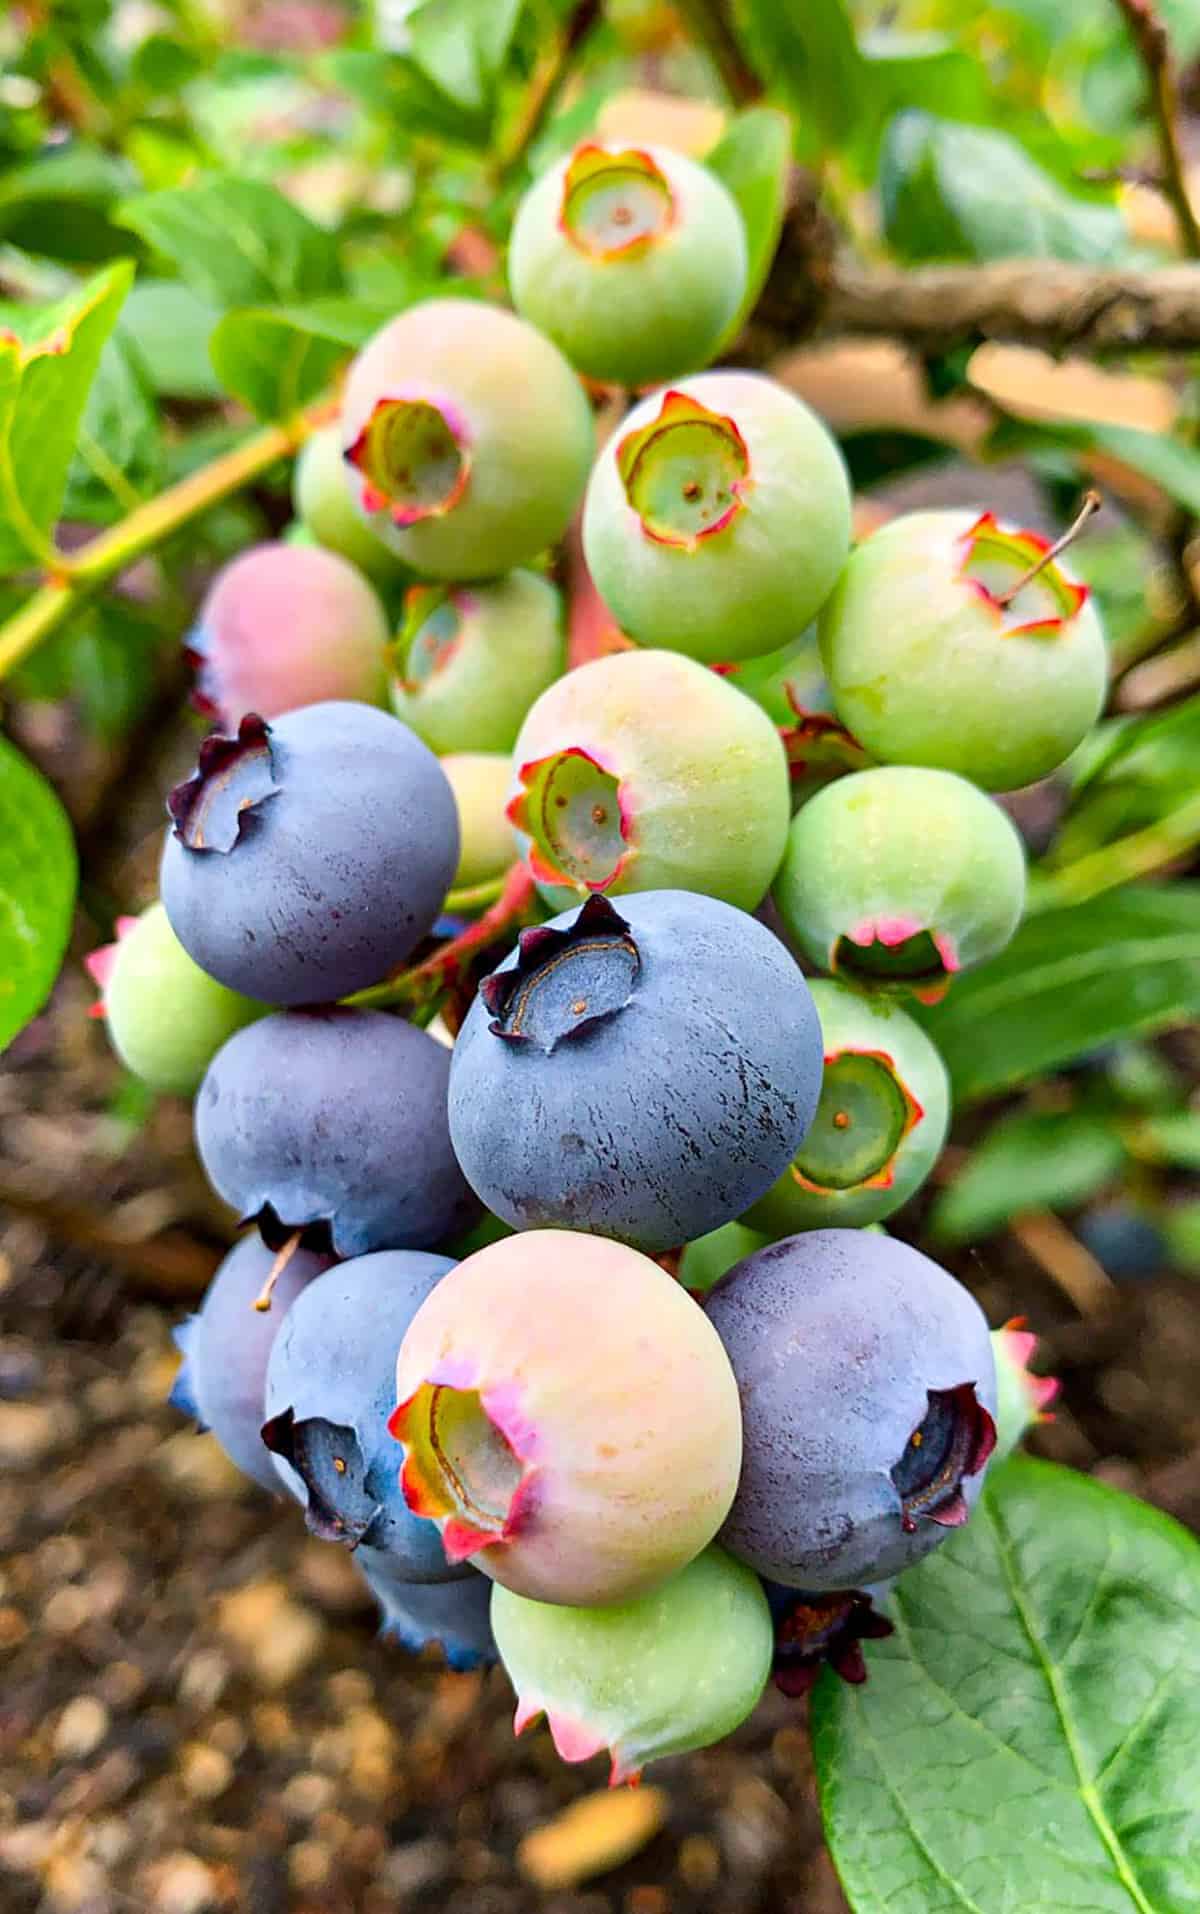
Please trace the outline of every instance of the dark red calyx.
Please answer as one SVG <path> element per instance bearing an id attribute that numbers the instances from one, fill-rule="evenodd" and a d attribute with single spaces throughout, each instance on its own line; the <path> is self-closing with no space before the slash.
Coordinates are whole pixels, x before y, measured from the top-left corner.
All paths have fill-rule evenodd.
<path id="1" fill-rule="evenodd" d="M 872 1596 L 864 1591 L 850 1590 L 821 1594 L 797 1593 L 793 1602 L 777 1616 L 772 1674 L 776 1688 L 794 1698 L 809 1692 L 826 1663 L 844 1680 L 856 1686 L 867 1679 L 868 1672 L 861 1646 L 863 1640 L 884 1639 L 894 1633 L 893 1623 L 874 1609 Z"/>
<path id="2" fill-rule="evenodd" d="M 192 851 L 228 854 L 237 844 L 244 816 L 277 794 L 282 787 L 276 780 L 276 767 L 270 743 L 270 728 L 258 714 L 248 714 L 241 719 L 236 739 L 214 733 L 204 740 L 199 748 L 197 772 L 170 792 L 166 808 L 174 822 L 175 836 Z"/>
<path id="3" fill-rule="evenodd" d="M 927 1390 L 927 1414 L 910 1437 L 903 1454 L 889 1472 L 901 1502 L 901 1521 L 904 1532 L 914 1533 L 921 1518 L 948 1528 L 965 1524 L 969 1511 L 962 1488 L 964 1480 L 982 1470 L 996 1446 L 996 1427 L 991 1415 L 978 1399 L 974 1382 L 966 1382 L 946 1390 Z"/>
<path id="4" fill-rule="evenodd" d="M 559 1041 L 575 1038 L 624 1009 L 630 1001 L 641 966 L 640 954 L 629 925 L 603 896 L 594 893 L 583 905 L 566 931 L 540 925 L 520 933 L 516 965 L 493 973 L 480 985 L 480 993 L 493 1018 L 489 1031 L 509 1042 L 532 1043 L 549 1053 Z"/>

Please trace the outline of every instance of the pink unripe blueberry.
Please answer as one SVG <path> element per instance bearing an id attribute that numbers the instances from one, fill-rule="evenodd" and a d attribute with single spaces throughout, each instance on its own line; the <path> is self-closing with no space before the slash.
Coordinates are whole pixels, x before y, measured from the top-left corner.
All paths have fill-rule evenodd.
<path id="1" fill-rule="evenodd" d="M 391 650 L 390 697 L 393 709 L 436 753 L 510 751 L 525 716 L 535 699 L 562 674 L 567 661 L 562 602 L 556 587 L 533 571 L 520 568 L 499 579 L 457 587 L 413 586 L 405 596 L 405 622 Z"/>
<path id="2" fill-rule="evenodd" d="M 459 863 L 454 878 L 455 888 L 481 884 L 503 872 L 516 858 L 516 845 L 506 808 L 512 768 L 507 754 L 459 753 L 443 757 L 440 763 L 453 791 L 458 812 L 460 839 Z"/>
<path id="3" fill-rule="evenodd" d="M 821 646 L 839 716 L 873 756 L 886 762 L 934 766 L 957 772 L 988 789 L 1006 790 L 1048 775 L 1075 749 L 1101 713 L 1107 682 L 1107 652 L 1102 627 L 1089 591 L 1056 559 L 1026 583 L 1021 582 L 1046 555 L 1050 542 L 1039 534 L 1000 524 L 991 513 L 939 510 L 903 515 L 873 534 L 851 556 L 821 619 Z"/>
<path id="4" fill-rule="evenodd" d="M 555 346 L 532 327 L 499 308 L 468 300 L 436 299 L 413 306 L 386 325 L 358 354 L 347 380 L 341 417 L 342 444 L 353 497 L 374 528 L 404 560 L 433 578 L 485 578 L 524 563 L 562 536 L 583 491 L 594 445 L 592 413 L 582 386 Z"/>
<path id="5" fill-rule="evenodd" d="M 763 1587 L 752 1571 L 719 1548 L 709 1548 L 656 1590 L 618 1604 L 582 1609 L 534 1602 L 498 1585 L 493 1590 L 491 1616 L 497 1647 L 518 1698 L 513 1729 L 519 1734 L 543 1713 L 560 1757 L 574 1763 L 606 1750 L 611 1760 L 610 1785 L 636 1781 L 649 1761 L 707 1746 L 733 1731 L 749 1715 L 763 1692 L 773 1657 L 773 1624 Z"/>
<path id="6" fill-rule="evenodd" d="M 747 261 L 744 227 L 736 204 L 721 180 L 685 155 L 657 146 L 623 150 L 586 142 L 544 174 L 526 193 L 514 220 L 509 251 L 509 281 L 516 309 L 555 341 L 578 371 L 594 379 L 637 387 L 692 373 L 712 357 L 736 315 L 745 290 Z"/>
<path id="7" fill-rule="evenodd" d="M 773 896 L 786 929 L 812 961 L 867 988 L 909 991 L 926 1001 L 936 1001 L 957 971 L 985 960 L 1006 945 L 1019 923 L 1025 896 L 1025 860 L 1020 838 L 1004 811 L 977 787 L 948 772 L 926 768 L 885 766 L 853 774 L 828 785 L 805 803 L 793 821 Z"/>
<path id="8" fill-rule="evenodd" d="M 700 374 L 641 401 L 601 453 L 589 483 L 584 515 L 584 549 L 596 585 L 624 631 L 643 644 L 680 651 L 706 663 L 726 663 L 778 649 L 805 627 L 827 597 L 847 556 L 850 531 L 850 490 L 840 452 L 824 426 L 804 403 L 771 379 L 741 370 Z"/>
<path id="9" fill-rule="evenodd" d="M 790 809 L 786 758 L 778 733 L 764 712 L 711 671 L 668 651 L 628 651 L 600 659 L 569 673 L 539 698 L 525 720 L 513 751 L 514 783 L 509 813 L 531 872 L 556 910 L 589 893 L 679 888 L 698 891 L 750 910 L 759 904 L 783 855 Z"/>
<path id="10" fill-rule="evenodd" d="M 185 645 L 196 668 L 195 703 L 220 724 L 234 728 L 247 711 L 268 718 L 308 705 L 335 699 L 382 705 L 385 699 L 387 626 L 383 608 L 371 585 L 347 560 L 318 546 L 273 543 L 251 547 L 221 569 L 209 589 Z"/>
<path id="11" fill-rule="evenodd" d="M 438 1522 L 449 1560 L 471 1560 L 500 1583 L 539 1601 L 587 1606 L 628 1600 L 679 1570 L 712 1540 L 733 1499 L 741 1458 L 740 1412 L 732 1372 L 715 1332 L 693 1300 L 661 1267 L 641 1253 L 609 1240 L 567 1231 L 545 1229 L 506 1238 L 474 1254 L 451 1270 L 418 1311 L 400 1347 L 393 1432 L 405 1447 L 402 1482 L 409 1508 Z"/>
<path id="12" fill-rule="evenodd" d="M 1061 1385 L 1058 1378 L 1033 1374 L 1029 1366 L 1036 1353 L 1038 1338 L 1025 1328 L 1025 1319 L 1018 1316 L 990 1335 L 996 1370 L 997 1396 L 997 1426 L 996 1461 L 1002 1461 L 1019 1445 L 1030 1428 L 1040 1423 L 1053 1420 L 1051 1405 L 1058 1396 Z"/>
<path id="13" fill-rule="evenodd" d="M 818 980 L 809 985 L 821 1024 L 824 1053 L 822 1093 L 815 1118 L 790 1167 L 745 1216 L 752 1228 L 780 1237 L 833 1225 L 864 1227 L 892 1214 L 920 1187 L 944 1146 L 949 1119 L 949 1080 L 940 1056 L 927 1034 L 897 1005 L 877 996 L 872 999 L 831 980 Z"/>
<path id="14" fill-rule="evenodd" d="M 371 528 L 366 517 L 355 504 L 345 477 L 339 425 L 332 423 L 313 432 L 300 451 L 293 469 L 293 505 L 300 525 L 317 544 L 344 557 L 382 587 L 411 575 L 401 560 Z"/>

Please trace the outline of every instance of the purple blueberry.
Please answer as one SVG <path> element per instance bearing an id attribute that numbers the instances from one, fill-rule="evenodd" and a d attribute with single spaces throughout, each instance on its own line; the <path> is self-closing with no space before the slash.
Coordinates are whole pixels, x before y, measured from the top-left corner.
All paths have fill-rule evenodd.
<path id="1" fill-rule="evenodd" d="M 401 1575 L 396 1555 L 364 1544 L 355 1551 L 354 1559 L 381 1611 L 379 1634 L 414 1654 L 431 1645 L 440 1646 L 450 1668 L 458 1673 L 493 1664 L 498 1658 L 490 1623 L 492 1580 L 472 1568 L 459 1570 L 455 1581 L 415 1582 Z"/>
<path id="2" fill-rule="evenodd" d="M 851 1589 L 891 1577 L 922 1558 L 968 1518 L 995 1442 L 996 1376 L 987 1323 L 971 1295 L 940 1267 L 896 1238 L 852 1229 L 828 1229 L 795 1236 L 756 1252 L 734 1268 L 708 1298 L 707 1309 L 737 1376 L 743 1412 L 744 1452 L 738 1492 L 719 1540 L 772 1581 L 819 1592 Z"/>
<path id="3" fill-rule="evenodd" d="M 469 1182 L 491 1210 L 519 1228 L 562 1226 L 611 1237 L 652 1252 L 695 1239 L 742 1213 L 785 1169 L 812 1121 L 821 1085 L 822 1041 L 808 986 L 786 949 L 762 925 L 730 905 L 687 891 L 649 891 L 621 897 L 622 915 L 600 896 L 521 936 L 519 947 L 484 984 L 459 1034 L 451 1065 L 450 1118 L 454 1146 Z"/>
<path id="4" fill-rule="evenodd" d="M 293 1302 L 329 1265 L 329 1259 L 297 1247 L 277 1275 L 268 1310 L 254 1307 L 270 1278 L 277 1257 L 256 1232 L 243 1238 L 228 1254 L 213 1277 L 199 1311 L 183 1321 L 173 1333 L 184 1358 L 170 1395 L 171 1404 L 209 1429 L 236 1466 L 263 1487 L 278 1495 L 281 1484 L 259 1434 L 264 1415 L 265 1381 L 271 1350 Z"/>
<path id="5" fill-rule="evenodd" d="M 391 1556 L 395 1572 L 406 1581 L 444 1581 L 464 1572 L 448 1563 L 436 1525 L 410 1512 L 400 1489 L 401 1450 L 386 1426 L 394 1405 L 396 1359 L 402 1338 L 418 1308 L 454 1263 L 446 1256 L 394 1250 L 360 1257 L 332 1269 L 307 1291 L 303 1309 L 290 1311 L 275 1341 L 267 1371 L 262 1441 L 272 1453 L 278 1476 L 305 1506 L 308 1529 L 323 1539 L 370 1546 L 374 1553 Z"/>
<path id="6" fill-rule="evenodd" d="M 197 773 L 172 793 L 168 808 L 174 820 L 162 858 L 161 893 L 171 927 L 193 960 L 221 983 L 265 1002 L 288 1005 L 327 1002 L 369 986 L 400 965 L 434 922 L 454 875 L 460 849 L 454 795 L 433 754 L 408 727 L 383 712 L 360 704 L 330 702 L 287 713 L 270 726 L 254 715 L 243 717 L 236 740 L 213 735 L 201 747 Z"/>
<path id="7" fill-rule="evenodd" d="M 308 1243 L 350 1258 L 383 1249 L 428 1248 L 468 1227 L 478 1211 L 450 1145 L 447 1117 L 448 1051 L 426 1033 L 386 1012 L 334 1007 L 278 1013 L 247 1027 L 222 1046 L 205 1075 L 195 1104 L 195 1133 L 200 1159 L 214 1189 L 244 1218 L 257 1218 L 268 1241 L 277 1244 L 299 1229 Z"/>

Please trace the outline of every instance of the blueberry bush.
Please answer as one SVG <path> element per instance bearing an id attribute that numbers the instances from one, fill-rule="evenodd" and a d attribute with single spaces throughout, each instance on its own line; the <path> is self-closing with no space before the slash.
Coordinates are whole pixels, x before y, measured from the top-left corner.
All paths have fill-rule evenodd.
<path id="1" fill-rule="evenodd" d="M 196 1156 L 228 1217 L 228 1253 L 180 1341 L 174 1400 L 265 1490 L 296 1499 L 314 1536 L 353 1550 L 390 1638 L 464 1669 L 502 1662 L 522 1729 L 541 1718 L 566 1762 L 607 1754 L 614 1783 L 738 1729 L 771 1681 L 808 1714 L 828 1846 L 853 1910 L 1182 1914 L 1200 1904 L 1200 1544 L 1150 1505 L 1019 1448 L 1055 1398 L 1026 1326 L 990 1324 L 971 1287 L 1008 1226 L 1078 1307 L 1151 1269 L 1200 1265 L 1200 1115 L 1189 1095 L 1200 994 L 1200 386 L 1200 191 L 1189 173 L 1200 25 L 1191 0 L 1001 0 L 403 0 L 251 9 L 235 31 L 217 8 L 78 1 L 10 9 L 0 28 L 0 1042 L 28 1041 L 64 967 L 88 963 L 112 1050 L 142 1095 L 193 1098 Z M 66 739 L 105 770 L 110 812 L 133 765 L 164 747 L 158 889 L 98 885 Z"/>

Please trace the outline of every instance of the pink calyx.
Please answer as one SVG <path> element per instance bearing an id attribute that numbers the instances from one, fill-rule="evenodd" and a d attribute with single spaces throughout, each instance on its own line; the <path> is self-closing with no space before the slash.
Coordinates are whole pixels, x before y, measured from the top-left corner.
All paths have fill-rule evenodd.
<path id="1" fill-rule="evenodd" d="M 636 852 L 630 787 L 600 755 L 574 744 L 560 751 L 522 764 L 517 771 L 521 788 L 505 808 L 509 821 L 531 841 L 526 861 L 536 882 L 549 886 L 573 888 L 595 894 L 605 892 L 618 883 Z"/>
<path id="2" fill-rule="evenodd" d="M 89 1008 L 87 1014 L 94 1019 L 106 1016 L 106 991 L 116 963 L 120 944 L 137 926 L 139 919 L 135 916 L 121 915 L 115 921 L 116 938 L 114 942 L 97 948 L 82 959 L 85 968 L 100 992 L 100 996 Z"/>
<path id="3" fill-rule="evenodd" d="M 1029 1402 L 1034 1422 L 1041 1423 L 1054 1421 L 1054 1415 L 1050 1405 L 1058 1398 L 1062 1385 L 1059 1377 L 1032 1374 L 1028 1366 L 1036 1353 L 1038 1338 L 1025 1327 L 1027 1319 L 1018 1315 L 1006 1322 L 998 1333 L 1002 1345 L 1014 1368 L 1020 1371 L 1020 1382 Z"/>
<path id="4" fill-rule="evenodd" d="M 606 1750 L 610 1756 L 609 1788 L 625 1785 L 639 1786 L 642 1776 L 642 1768 L 632 1766 L 618 1745 L 611 1745 L 604 1734 L 574 1717 L 550 1708 L 541 1700 L 519 1694 L 514 1717 L 514 1735 L 518 1737 L 544 1715 L 557 1755 L 568 1764 L 579 1764 Z"/>
<path id="5" fill-rule="evenodd" d="M 831 941 L 827 966 L 835 976 L 848 967 L 842 952 L 843 943 L 866 951 L 877 945 L 885 951 L 898 949 L 916 939 L 927 937 L 943 974 L 934 974 L 932 967 L 918 974 L 906 976 L 903 971 L 883 972 L 874 980 L 865 972 L 851 966 L 860 983 L 876 982 L 881 988 L 889 984 L 907 987 L 922 1005 L 935 1005 L 943 999 L 961 963 L 955 942 L 948 934 L 922 924 L 915 917 L 895 916 L 861 920 L 858 924 Z"/>
<path id="6" fill-rule="evenodd" d="M 696 551 L 703 541 L 724 531 L 744 509 L 753 484 L 749 449 L 734 419 L 717 413 L 673 388 L 665 393 L 657 417 L 622 438 L 616 452 L 618 470 L 629 504 L 638 517 L 644 534 L 655 542 L 685 551 Z"/>
<path id="7" fill-rule="evenodd" d="M 1066 576 L 1053 562 L 1044 562 L 1053 549 L 1052 540 L 1032 529 L 1005 531 L 991 511 L 983 513 L 959 540 L 964 554 L 957 575 L 979 601 L 994 613 L 1001 637 L 1057 636 L 1078 614 L 1090 595 L 1089 586 Z M 1054 609 L 1042 615 L 1011 623 L 1011 600 L 1021 595 L 1023 575 L 1037 568 L 1037 576 L 1028 580 L 1029 587 L 1037 586 L 1047 595 Z M 973 564 L 1008 567 L 1014 576 L 1005 581 L 1005 589 L 997 589 L 994 581 L 973 574 L 970 568 Z"/>
<path id="8" fill-rule="evenodd" d="M 417 392 L 380 396 L 353 442 L 344 450 L 343 458 L 361 474 L 360 503 L 369 515 L 385 512 L 400 530 L 426 520 L 444 517 L 458 505 L 467 490 L 471 472 L 470 434 L 464 420 L 443 397 Z"/>
<path id="9" fill-rule="evenodd" d="M 536 1507 L 538 1467 L 542 1446 L 539 1430 L 523 1409 L 517 1384 L 478 1385 L 473 1367 L 462 1359 L 450 1358 L 437 1365 L 416 1391 L 396 1407 L 388 1421 L 388 1432 L 406 1448 L 399 1481 L 407 1506 L 417 1515 L 439 1523 L 447 1560 L 457 1564 L 485 1549 L 505 1545 L 525 1529 Z"/>

